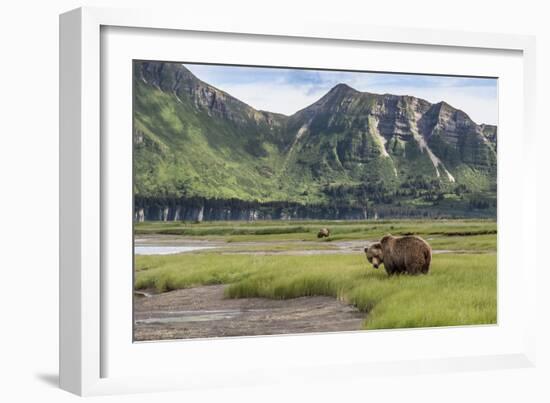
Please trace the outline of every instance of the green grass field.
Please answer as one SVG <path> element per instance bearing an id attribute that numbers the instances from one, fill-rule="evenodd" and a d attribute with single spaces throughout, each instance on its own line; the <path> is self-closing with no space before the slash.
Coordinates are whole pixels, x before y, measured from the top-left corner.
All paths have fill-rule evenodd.
<path id="1" fill-rule="evenodd" d="M 452 236 L 495 235 L 497 231 L 495 220 L 381 220 L 379 221 L 258 221 L 254 222 L 238 221 L 194 223 L 178 222 L 153 222 L 137 223 L 135 227 L 135 235 L 155 234 L 172 235 L 210 239 L 222 239 L 228 242 L 302 240 L 303 241 L 315 241 L 318 230 L 322 227 L 329 227 L 332 233 L 330 238 L 321 241 L 368 239 L 377 239 L 388 233 L 396 235 L 416 234 L 424 237 L 435 236 Z"/>
<path id="2" fill-rule="evenodd" d="M 330 296 L 347 302 L 367 314 L 363 325 L 365 329 L 401 328 L 496 323 L 497 311 L 496 307 L 497 287 L 496 222 L 488 220 L 401 221 L 300 222 L 214 223 L 189 224 L 181 223 L 149 223 L 136 225 L 136 234 L 165 234 L 183 236 L 187 238 L 224 240 L 229 243 L 255 241 L 259 243 L 247 246 L 249 253 L 234 255 L 220 254 L 225 249 L 165 256 L 136 256 L 136 289 L 155 289 L 160 292 L 202 285 L 227 284 L 226 298 L 257 297 L 282 299 L 319 295 Z M 456 251 L 452 253 L 434 254 L 430 274 L 426 276 L 410 276 L 388 277 L 383 268 L 376 270 L 369 265 L 363 253 L 310 255 L 258 255 L 253 252 L 261 250 L 295 250 L 301 248 L 300 241 L 309 241 L 318 243 L 319 247 L 314 249 L 332 248 L 331 242 L 350 240 L 376 240 L 386 233 L 400 234 L 417 234 L 428 240 L 434 250 Z M 329 226 L 332 234 L 329 240 L 317 240 L 316 233 L 321 226 Z M 312 243 L 308 242 L 303 249 L 312 249 Z"/>

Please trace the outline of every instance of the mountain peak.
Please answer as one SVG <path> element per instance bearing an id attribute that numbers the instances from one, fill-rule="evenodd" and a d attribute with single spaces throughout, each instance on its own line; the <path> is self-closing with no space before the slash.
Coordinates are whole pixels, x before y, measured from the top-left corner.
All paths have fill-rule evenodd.
<path id="1" fill-rule="evenodd" d="M 134 88 L 135 195 L 145 201 L 145 216 L 154 220 L 166 215 L 162 206 L 175 200 L 184 200 L 176 219 L 195 219 L 196 199 L 213 200 L 208 219 L 248 219 L 259 202 L 268 202 L 260 217 L 270 219 L 285 215 L 287 210 L 278 206 L 297 206 L 296 217 L 310 215 L 341 218 L 358 211 L 364 219 L 365 208 L 381 208 L 389 214 L 417 214 L 410 206 L 422 201 L 422 216 L 430 209 L 436 214 L 492 215 L 495 209 L 480 210 L 472 202 L 496 200 L 497 126 L 479 126 L 445 102 L 435 104 L 412 96 L 361 92 L 344 83 L 337 84 L 311 105 L 289 116 L 257 110 L 194 76 L 186 67 L 178 63 L 135 62 Z M 433 196 L 443 189 L 453 190 L 453 182 L 467 189 L 440 206 Z M 218 183 L 232 186 L 214 186 Z"/>
<path id="2" fill-rule="evenodd" d="M 356 90 L 348 85 L 344 83 L 340 83 L 336 85 L 327 93 L 349 93 L 347 92 L 356 93 L 360 92 Z"/>
<path id="3" fill-rule="evenodd" d="M 441 101 L 435 104 L 438 109 L 438 114 L 440 119 L 447 119 L 452 115 L 456 116 L 455 119 L 459 119 L 463 121 L 467 121 L 473 123 L 475 123 L 471 119 L 467 113 L 460 109 L 456 108 L 445 101 Z"/>
<path id="4" fill-rule="evenodd" d="M 339 83 L 333 87 L 318 101 L 311 106 L 317 107 L 321 105 L 331 105 L 335 103 L 339 103 L 342 99 L 348 96 L 352 96 L 356 94 L 360 94 L 360 92 L 354 89 L 348 85 L 344 83 Z M 306 110 L 310 107 L 307 107 Z"/>

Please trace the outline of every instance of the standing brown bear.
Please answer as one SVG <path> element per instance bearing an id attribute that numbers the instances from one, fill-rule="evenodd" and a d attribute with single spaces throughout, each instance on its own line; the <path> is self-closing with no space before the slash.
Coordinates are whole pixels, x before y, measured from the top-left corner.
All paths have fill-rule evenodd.
<path id="1" fill-rule="evenodd" d="M 414 236 L 395 237 L 391 235 L 386 235 L 378 242 L 374 243 L 365 249 L 367 259 L 376 270 L 382 262 L 388 275 L 405 273 L 413 275 L 422 274 L 427 274 L 430 266 L 432 253 L 430 245 L 420 237 Z"/>
<path id="2" fill-rule="evenodd" d="M 330 235 L 330 230 L 327 228 L 324 228 L 320 229 L 317 235 L 318 238 L 329 237 Z"/>

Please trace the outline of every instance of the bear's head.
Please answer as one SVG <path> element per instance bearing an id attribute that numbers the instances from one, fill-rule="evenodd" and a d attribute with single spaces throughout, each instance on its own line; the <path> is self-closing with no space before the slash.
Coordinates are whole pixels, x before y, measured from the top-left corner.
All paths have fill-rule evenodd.
<path id="1" fill-rule="evenodd" d="M 382 246 L 380 242 L 377 242 L 372 244 L 368 247 L 364 249 L 366 256 L 367 260 L 372 264 L 375 269 L 378 269 L 381 263 L 382 265 L 383 261 L 383 255 Z"/>

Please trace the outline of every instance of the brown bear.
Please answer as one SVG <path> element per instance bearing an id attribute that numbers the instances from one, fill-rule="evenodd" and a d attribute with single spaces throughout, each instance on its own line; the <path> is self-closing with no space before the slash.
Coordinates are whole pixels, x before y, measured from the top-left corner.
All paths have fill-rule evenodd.
<path id="1" fill-rule="evenodd" d="M 327 228 L 324 228 L 320 229 L 317 235 L 318 238 L 329 237 L 330 235 L 330 230 Z"/>
<path id="2" fill-rule="evenodd" d="M 413 275 L 422 274 L 427 274 L 430 266 L 432 251 L 430 245 L 424 240 L 417 236 L 409 236 L 397 237 L 390 235 L 386 235 L 378 242 L 372 244 L 365 249 L 367 259 L 376 270 L 382 262 L 388 275 L 400 274 L 404 273 Z"/>

